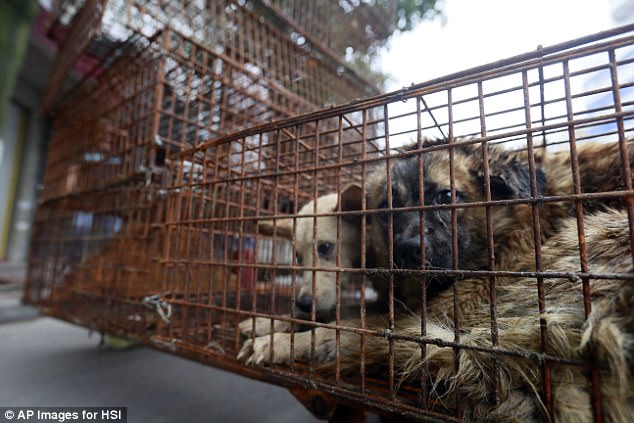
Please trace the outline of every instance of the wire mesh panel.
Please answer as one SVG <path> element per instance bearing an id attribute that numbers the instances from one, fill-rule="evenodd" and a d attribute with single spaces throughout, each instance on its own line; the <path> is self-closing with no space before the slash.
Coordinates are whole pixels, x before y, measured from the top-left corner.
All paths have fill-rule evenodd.
<path id="1" fill-rule="evenodd" d="M 82 235 L 78 245 L 64 232 L 80 219 L 61 205 L 58 213 L 50 204 L 40 214 L 29 290 L 45 304 L 58 295 L 54 310 L 67 305 L 65 317 L 92 324 L 71 308 L 66 291 L 85 292 L 128 304 L 132 294 L 114 289 L 121 284 L 149 290 L 131 304 L 148 306 L 141 311 L 126 309 L 125 318 L 133 322 L 123 330 L 134 335 L 142 324 L 145 341 L 155 347 L 286 386 L 318 389 L 339 401 L 412 418 L 445 421 L 630 421 L 634 415 L 634 391 L 629 384 L 633 344 L 634 212 L 631 171 L 634 110 L 634 27 L 629 26 L 531 53 L 408 88 L 401 91 L 233 132 L 206 136 L 213 123 L 192 131 L 176 130 L 160 136 L 165 153 L 160 176 L 150 178 L 148 186 L 160 188 L 136 204 L 162 199 L 148 213 L 128 211 L 142 233 L 157 232 L 151 249 L 148 279 L 120 275 L 99 264 L 99 253 L 84 259 L 65 259 L 80 253 L 90 238 Z M 92 217 L 91 235 L 103 228 L 117 232 L 105 207 Z M 104 281 L 86 287 L 84 269 L 101 269 Z M 117 191 L 95 191 L 94 198 L 117 198 Z M 36 284 L 33 274 L 52 274 Z"/>
<path id="2" fill-rule="evenodd" d="M 341 104 L 356 98 L 361 98 L 379 93 L 375 86 L 343 60 L 345 46 L 357 47 L 369 42 L 362 37 L 353 39 L 341 33 L 349 27 L 339 24 L 350 20 L 344 9 L 324 1 L 322 5 L 313 4 L 306 9 L 304 1 L 287 10 L 267 6 L 259 1 L 218 0 L 174 1 L 110 0 L 98 10 L 103 13 L 102 33 L 97 42 L 88 47 L 88 52 L 97 57 L 105 57 L 112 53 L 102 46 L 129 39 L 138 33 L 150 37 L 167 28 L 172 28 L 232 68 L 224 78 L 233 81 L 233 72 L 249 76 L 241 81 L 243 91 L 248 92 L 249 79 L 265 80 L 274 85 L 276 92 L 282 92 L 284 98 L 270 98 L 273 109 L 282 109 L 287 116 L 336 104 Z M 65 22 L 73 10 L 78 10 L 77 16 L 89 15 L 95 2 L 62 1 L 55 4 L 52 13 L 55 18 L 54 24 Z M 366 12 L 355 18 L 357 25 L 355 32 L 362 32 L 362 26 L 384 29 L 366 37 L 385 39 L 395 28 L 384 28 L 383 16 L 370 15 Z M 326 25 L 322 18 L 324 13 L 328 14 L 327 27 L 338 21 L 339 33 L 331 36 L 347 41 L 344 47 L 338 46 L 336 53 L 324 47 L 321 42 Z M 73 63 L 65 61 L 66 68 L 50 83 L 51 95 L 58 92 Z M 86 48 L 86 41 L 71 31 L 64 43 L 71 46 L 80 44 Z M 301 12 L 302 22 L 314 22 L 306 29 L 294 26 L 291 15 Z M 219 68 L 202 68 L 210 73 Z M 297 101 L 303 106 L 299 109 L 294 108 Z M 52 97 L 46 100 L 49 106 L 54 101 Z M 185 61 L 190 60 L 185 50 Z"/>

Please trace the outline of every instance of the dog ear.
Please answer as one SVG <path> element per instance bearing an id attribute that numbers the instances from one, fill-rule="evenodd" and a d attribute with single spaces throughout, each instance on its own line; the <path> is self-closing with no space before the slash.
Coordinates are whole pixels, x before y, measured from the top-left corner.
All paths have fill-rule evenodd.
<path id="1" fill-rule="evenodd" d="M 526 152 L 516 151 L 505 151 L 497 148 L 490 150 L 489 157 L 489 173 L 491 196 L 493 200 L 499 200 L 525 198 L 531 198 L 531 183 L 530 174 Z M 542 196 L 546 183 L 546 176 L 543 170 L 539 166 L 540 160 L 536 159 L 536 163 L 537 167 L 535 171 L 536 183 L 536 196 Z M 481 166 L 478 175 L 483 180 L 484 172 Z"/>
<path id="2" fill-rule="evenodd" d="M 360 211 L 362 208 L 363 191 L 361 185 L 354 183 L 347 185 L 343 190 L 340 195 L 340 201 L 341 211 Z M 357 221 L 360 216 L 354 215 L 356 216 L 346 216 L 345 219 L 351 221 Z M 335 210 L 337 210 L 339 206 L 335 206 Z"/>
<path id="3" fill-rule="evenodd" d="M 285 218 L 283 219 L 277 219 L 275 227 L 276 227 L 276 236 L 283 238 L 292 239 L 293 220 L 289 218 Z M 267 235 L 273 235 L 274 229 L 273 220 L 263 220 L 258 222 L 258 230 L 260 234 Z"/>
<path id="4" fill-rule="evenodd" d="M 362 197 L 363 195 L 362 188 L 359 184 L 353 183 L 345 187 L 340 196 L 341 204 L 341 211 L 352 211 L 361 210 L 362 206 Z"/>

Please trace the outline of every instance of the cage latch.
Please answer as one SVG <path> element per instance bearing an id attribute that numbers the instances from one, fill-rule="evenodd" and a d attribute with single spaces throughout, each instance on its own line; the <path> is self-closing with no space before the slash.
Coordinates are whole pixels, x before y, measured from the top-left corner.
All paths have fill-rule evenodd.
<path id="1" fill-rule="evenodd" d="M 155 309 L 157 313 L 166 324 L 170 324 L 170 318 L 172 314 L 172 309 L 171 304 L 161 299 L 162 298 L 159 294 L 156 294 L 145 297 L 142 301 L 142 304 L 147 308 L 151 309 Z"/>

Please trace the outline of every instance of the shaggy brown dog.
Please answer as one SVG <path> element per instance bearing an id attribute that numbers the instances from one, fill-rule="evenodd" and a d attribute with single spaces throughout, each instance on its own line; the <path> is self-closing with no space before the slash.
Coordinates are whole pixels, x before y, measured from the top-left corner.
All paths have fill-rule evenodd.
<path id="1" fill-rule="evenodd" d="M 634 342 L 634 287 L 630 281 L 602 278 L 590 279 L 591 311 L 587 319 L 584 312 L 583 281 L 569 271 L 579 268 L 576 218 L 561 221 L 561 231 L 546 242 L 542 250 L 543 271 L 566 273 L 570 278 L 544 278 L 544 312 L 539 312 L 536 278 L 497 278 L 497 349 L 511 353 L 499 353 L 494 361 L 491 353 L 467 348 L 460 350 L 459 362 L 456 367 L 454 348 L 442 345 L 457 342 L 468 347 L 492 348 L 491 316 L 488 299 L 477 299 L 481 303 L 469 305 L 471 293 L 482 291 L 490 282 L 484 278 L 471 278 L 457 282 L 461 329 L 457 340 L 451 308 L 453 301 L 452 290 L 442 292 L 429 301 L 426 328 L 426 355 L 422 358 L 420 344 L 395 340 L 393 344 L 396 364 L 403 378 L 420 377 L 424 367 L 428 371 L 436 392 L 450 406 L 453 393 L 458 393 L 465 418 L 480 421 L 548 421 L 543 400 L 543 374 L 539 355 L 542 351 L 540 324 L 544 321 L 548 355 L 564 359 L 583 359 L 603 368 L 600 377 L 603 415 L 606 421 L 617 422 L 633 421 L 634 415 L 634 387 L 630 383 Z M 622 211 L 606 211 L 585 217 L 586 247 L 590 271 L 594 274 L 621 274 L 631 277 L 632 263 L 628 217 Z M 579 366 L 551 363 L 553 421 L 572 422 L 592 421 L 590 373 Z M 341 369 L 359 369 L 359 336 L 341 330 Z M 386 366 L 389 349 L 388 341 L 379 337 L 365 337 L 366 365 Z M 420 320 L 413 315 L 396 319 L 394 334 L 416 337 L 421 335 Z M 316 331 L 322 357 L 333 357 L 328 351 L 334 349 L 334 332 L 319 327 Z M 497 388 L 498 404 L 493 400 L 491 394 L 495 388 L 495 365 L 500 378 Z M 519 266 L 534 267 L 533 259 L 529 258 Z M 382 327 L 380 321 L 370 319 L 368 326 Z M 341 323 L 354 326 L 353 322 Z"/>
<path id="2" fill-rule="evenodd" d="M 532 198 L 562 196 L 574 193 L 569 152 L 539 154 L 531 173 L 526 151 L 508 151 L 488 146 L 488 184 L 485 180 L 482 148 L 478 145 L 456 147 L 452 153 L 442 150 L 394 161 L 391 167 L 392 192 L 388 194 L 385 169 L 375 172 L 368 183 L 368 208 L 398 208 L 417 207 L 423 202 L 432 207 L 422 213 L 415 210 L 378 214 L 371 219 L 373 261 L 377 267 L 415 269 L 430 269 L 426 277 L 411 272 L 392 275 L 395 295 L 408 298 L 415 306 L 425 284 L 427 297 L 428 336 L 450 342 L 456 340 L 453 306 L 457 305 L 461 330 L 469 334 L 460 342 L 491 346 L 490 303 L 490 279 L 473 277 L 460 282 L 455 273 L 442 272 L 447 269 L 529 271 L 536 268 L 532 211 L 539 211 L 540 237 L 545 244 L 542 253 L 542 271 L 579 271 L 579 244 L 576 221 L 568 219 L 576 211 L 574 202 L 546 202 L 538 207 L 512 201 Z M 592 312 L 585 326 L 595 325 L 594 332 L 582 331 L 584 320 L 580 281 L 550 280 L 545 281 L 546 298 L 545 321 L 559 330 L 548 331 L 548 352 L 565 358 L 577 357 L 576 350 L 592 344 L 597 347 L 597 357 L 607 359 L 614 370 L 603 384 L 607 398 L 605 415 L 618 422 L 622 416 L 632 417 L 628 402 L 632 399 L 621 379 L 615 385 L 610 378 L 627 370 L 626 362 L 632 357 L 631 343 L 634 339 L 634 321 L 624 317 L 632 298 L 629 284 L 615 279 L 592 285 Z M 498 279 L 496 310 L 500 319 L 511 319 L 499 328 L 500 348 L 507 341 L 517 351 L 539 351 L 540 336 L 535 279 Z M 627 215 L 602 212 L 586 221 L 587 255 L 591 272 L 624 273 L 633 270 Z M 581 191 L 587 193 L 626 189 L 619 144 L 584 144 L 577 149 Z M 445 366 L 438 367 L 437 382 L 451 382 L 452 389 L 459 388 L 473 400 L 472 417 L 481 420 L 494 411 L 486 401 L 493 368 L 485 365 L 486 354 L 463 353 L 461 360 L 475 356 L 479 358 L 459 365 L 461 372 L 448 380 L 453 365 L 453 349 L 444 348 Z M 539 395 L 518 395 L 539 384 L 539 380 L 528 380 L 524 374 L 528 369 L 511 360 L 517 380 L 509 376 L 508 384 L 499 390 L 507 396 L 495 410 L 497 417 L 522 420 L 539 414 Z M 574 392 L 587 394 L 588 383 L 579 382 L 579 373 L 575 381 L 555 381 L 553 410 L 564 422 L 581 415 L 581 421 L 591 416 L 589 396 L 584 407 L 571 407 Z M 493 240 L 492 251 L 487 246 L 486 207 L 458 207 L 452 216 L 451 205 L 484 202 L 488 185 L 490 200 L 511 200 L 510 204 L 494 206 L 490 209 Z M 582 202 L 583 210 L 592 212 L 624 204 L 622 198 L 598 198 Z M 378 292 L 388 291 L 389 276 L 372 280 Z M 420 322 L 396 323 L 408 332 L 420 332 Z M 420 356 L 407 364 L 407 369 L 415 368 L 422 363 Z M 456 303 L 453 291 L 446 289 L 458 280 Z M 374 354 L 382 349 L 368 344 L 367 350 Z M 401 355 L 411 357 L 413 352 L 411 344 Z M 384 252 L 392 248 L 393 263 Z M 574 338 L 577 333 L 583 333 L 583 343 Z M 620 303 L 618 311 L 605 304 Z M 389 224 L 392 228 L 392 246 L 389 242 Z M 452 234 L 452 217 L 458 225 Z M 513 374 L 501 365 L 503 375 Z M 610 392 L 617 385 L 621 395 Z M 454 175 L 453 194 L 450 178 L 452 171 Z M 344 360 L 354 365 L 357 360 Z"/>
<path id="3" fill-rule="evenodd" d="M 370 256 L 367 261 L 375 267 L 387 269 L 421 269 L 423 258 L 430 273 L 422 281 L 420 274 L 401 272 L 393 276 L 395 297 L 406 302 L 412 308 L 419 308 L 421 297 L 421 282 L 425 282 L 427 297 L 431 298 L 453 284 L 457 276 L 444 274 L 442 269 L 487 270 L 494 264 L 495 270 L 526 271 L 526 257 L 535 255 L 532 200 L 575 194 L 569 150 L 550 154 L 537 150 L 532 176 L 526 150 L 506 151 L 499 147 L 488 146 L 488 182 L 491 201 L 510 201 L 510 204 L 494 205 L 490 208 L 494 251 L 489 251 L 487 237 L 487 207 L 460 207 L 461 204 L 486 202 L 487 198 L 482 148 L 480 144 L 466 144 L 447 151 L 443 141 L 423 145 L 437 149 L 422 154 L 393 159 L 390 168 L 392 187 L 388 193 L 386 168 L 379 167 L 370 177 L 367 186 L 369 209 L 415 208 L 423 204 L 429 207 L 423 214 L 414 209 L 370 215 Z M 607 192 L 625 189 L 619 144 L 586 144 L 577 147 L 580 186 L 583 193 Z M 538 212 L 540 228 L 540 241 L 544 242 L 558 230 L 561 219 L 575 215 L 575 203 L 571 201 L 539 201 Z M 585 199 L 582 206 L 585 213 L 623 205 L 622 198 Z M 374 272 L 373 284 L 378 293 L 387 293 L 391 272 Z M 469 304 L 475 304 L 488 299 L 488 287 L 482 292 L 470 294 Z M 450 176 L 453 172 L 455 193 L 452 197 Z M 392 224 L 392 246 L 389 239 L 388 224 Z M 452 233 L 452 217 L 456 220 L 456 232 Z M 634 154 L 629 152 L 630 165 L 634 163 Z M 403 151 L 417 149 L 414 144 Z M 458 206 L 452 215 L 452 203 Z M 457 251 L 453 254 L 454 239 Z M 419 168 L 425 169 L 420 176 Z"/>

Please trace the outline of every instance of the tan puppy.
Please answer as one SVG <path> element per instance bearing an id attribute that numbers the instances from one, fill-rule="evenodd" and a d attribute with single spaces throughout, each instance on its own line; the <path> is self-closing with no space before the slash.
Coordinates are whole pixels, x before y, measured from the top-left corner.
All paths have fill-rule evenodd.
<path id="1" fill-rule="evenodd" d="M 318 216 L 335 212 L 357 210 L 361 200 L 362 191 L 359 185 L 352 184 L 346 187 L 339 196 L 335 193 L 322 196 L 309 202 L 300 209 L 295 220 L 295 234 L 293 234 L 294 219 L 290 218 L 276 220 L 276 236 L 295 241 L 296 256 L 295 263 L 299 266 L 311 268 L 326 268 L 334 270 L 344 268 L 358 268 L 360 264 L 360 220 L 357 216 L 347 217 L 342 215 L 340 225 L 341 234 L 338 234 L 338 218 L 334 215 Z M 304 270 L 296 298 L 295 305 L 301 317 L 310 320 L 314 306 L 317 321 L 326 322 L 332 320 L 337 300 L 337 272 L 322 270 Z M 260 336 L 270 333 L 270 319 L 258 317 L 255 321 L 255 335 Z M 252 319 L 246 319 L 239 324 L 240 333 L 250 335 L 254 327 Z M 260 233 L 273 234 L 273 221 L 263 221 L 258 226 Z M 284 332 L 290 329 L 288 322 L 275 320 L 274 332 Z M 340 286 L 345 286 L 355 274 L 342 271 L 340 278 Z M 341 203 L 340 208 L 338 202 L 340 197 Z M 336 262 L 339 253 L 339 263 Z M 317 235 L 314 239 L 314 230 Z"/>

